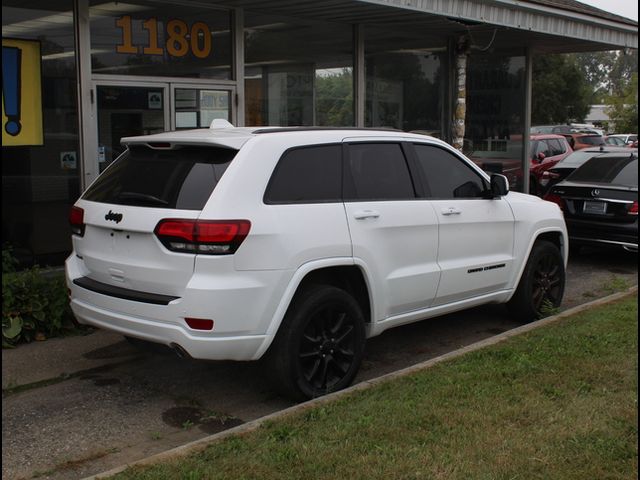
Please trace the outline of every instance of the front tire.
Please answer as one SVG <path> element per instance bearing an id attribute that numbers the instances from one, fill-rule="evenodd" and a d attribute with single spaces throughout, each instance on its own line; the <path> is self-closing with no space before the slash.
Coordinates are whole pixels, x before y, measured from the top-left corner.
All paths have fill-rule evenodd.
<path id="1" fill-rule="evenodd" d="M 549 241 L 538 241 L 534 245 L 515 293 L 508 303 L 507 306 L 511 314 L 515 316 L 521 322 L 526 323 L 554 313 L 561 303 L 564 292 L 565 280 L 565 272 L 563 258 L 558 248 Z"/>
<path id="2" fill-rule="evenodd" d="M 348 387 L 355 377 L 360 366 L 364 352 L 365 337 L 364 318 L 360 307 L 353 297 L 345 291 L 335 287 L 324 285 L 318 285 L 305 290 L 295 297 L 267 354 L 266 365 L 278 391 L 286 396 L 295 400 L 304 400 L 321 396 Z"/>

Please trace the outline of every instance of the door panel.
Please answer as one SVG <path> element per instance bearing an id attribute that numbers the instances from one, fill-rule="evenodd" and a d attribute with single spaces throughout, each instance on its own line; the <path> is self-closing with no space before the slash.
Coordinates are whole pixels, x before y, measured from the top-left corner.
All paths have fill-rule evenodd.
<path id="1" fill-rule="evenodd" d="M 438 216 L 439 222 L 439 240 L 438 263 L 442 271 L 441 278 L 434 305 L 440 305 L 500 290 L 506 288 L 513 266 L 513 235 L 514 223 L 511 209 L 505 199 L 486 200 L 482 199 L 468 199 L 460 200 L 434 200 L 432 204 Z"/>
<path id="2" fill-rule="evenodd" d="M 411 153 L 415 153 L 416 164 L 425 186 L 425 194 L 437 217 L 439 225 L 438 264 L 441 269 L 441 277 L 434 306 L 462 300 L 500 290 L 506 287 L 513 266 L 514 218 L 508 202 L 504 198 L 484 199 L 484 191 L 489 188 L 487 181 L 479 174 L 468 159 L 440 145 L 414 144 Z"/>
<path id="3" fill-rule="evenodd" d="M 390 142 L 378 143 L 352 142 L 345 148 L 345 205 L 353 249 L 354 258 L 362 260 L 369 269 L 376 322 L 391 316 L 429 307 L 435 295 L 440 274 L 437 262 L 438 234 L 438 220 L 434 211 L 426 201 L 417 199 L 415 183 L 412 179 L 403 147 L 398 143 Z"/>
<path id="4" fill-rule="evenodd" d="M 370 270 L 370 277 L 375 282 L 373 294 L 378 320 L 395 315 L 429 307 L 435 296 L 440 276 L 440 270 L 437 263 L 438 239 L 437 217 L 426 201 L 418 200 L 408 201 L 366 202 L 345 203 L 353 247 L 353 256 L 363 260 Z"/>

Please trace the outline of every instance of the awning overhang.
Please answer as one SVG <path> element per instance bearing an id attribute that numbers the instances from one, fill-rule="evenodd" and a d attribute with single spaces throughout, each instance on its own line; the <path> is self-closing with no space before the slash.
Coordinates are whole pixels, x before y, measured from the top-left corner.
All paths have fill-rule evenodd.
<path id="1" fill-rule="evenodd" d="M 278 0 L 223 0 L 215 3 L 229 7 L 239 7 L 249 11 L 312 20 L 354 24 L 372 24 L 424 30 L 426 36 L 453 36 L 470 32 L 479 36 L 484 32 L 498 44 L 514 47 L 530 47 L 534 52 L 549 53 L 634 49 L 638 49 L 638 22 L 585 5 L 573 0 L 534 0 L 530 1 L 510 0 Z"/>

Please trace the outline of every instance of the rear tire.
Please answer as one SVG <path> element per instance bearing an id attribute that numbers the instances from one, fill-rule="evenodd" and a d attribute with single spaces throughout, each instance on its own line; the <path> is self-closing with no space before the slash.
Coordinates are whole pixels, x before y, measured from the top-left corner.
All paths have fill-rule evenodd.
<path id="1" fill-rule="evenodd" d="M 336 287 L 324 285 L 317 285 L 300 292 L 294 299 L 266 356 L 266 365 L 275 387 L 282 394 L 295 400 L 304 400 L 321 396 L 344 388 L 350 385 L 357 373 L 364 353 L 365 335 L 364 319 L 360 306 L 349 293 Z"/>
<path id="2" fill-rule="evenodd" d="M 509 311 L 521 322 L 526 323 L 552 314 L 560 306 L 564 292 L 565 280 L 565 272 L 563 258 L 558 248 L 549 241 L 538 241 L 534 245 L 515 293 L 507 304 Z"/>

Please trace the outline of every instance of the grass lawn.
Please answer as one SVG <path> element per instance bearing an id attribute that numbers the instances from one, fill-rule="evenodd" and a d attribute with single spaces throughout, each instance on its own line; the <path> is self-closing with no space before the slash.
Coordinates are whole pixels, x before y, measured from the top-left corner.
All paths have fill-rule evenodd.
<path id="1" fill-rule="evenodd" d="M 149 467 L 133 467 L 115 477 L 119 479 L 431 479 L 572 479 L 580 480 L 635 479 L 638 473 L 637 344 L 638 333 L 637 296 L 582 313 L 411 375 L 345 396 L 336 401 L 266 424 L 254 431 L 224 439 L 193 455 Z"/>

